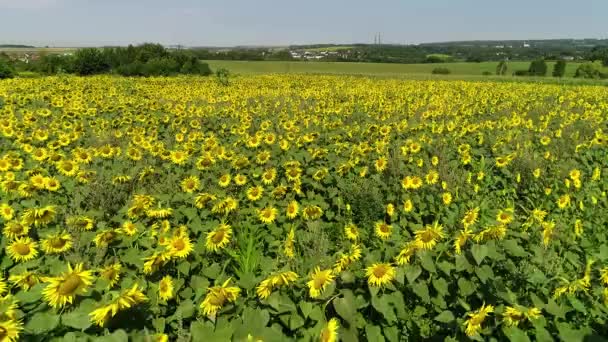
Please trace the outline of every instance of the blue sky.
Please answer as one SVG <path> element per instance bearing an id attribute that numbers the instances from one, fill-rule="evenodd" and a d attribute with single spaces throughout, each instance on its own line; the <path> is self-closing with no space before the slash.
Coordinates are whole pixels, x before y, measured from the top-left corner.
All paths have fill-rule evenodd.
<path id="1" fill-rule="evenodd" d="M 324 43 L 373 42 L 375 32 L 381 32 L 386 43 L 411 43 L 460 40 L 573 38 L 608 38 L 608 0 L 510 0 L 506 1 L 486 0 L 306 0 L 217 0 L 213 1 L 171 0 L 0 0 L 0 43 L 19 43 L 56 46 L 83 46 L 155 42 L 193 46 L 274 45 Z"/>

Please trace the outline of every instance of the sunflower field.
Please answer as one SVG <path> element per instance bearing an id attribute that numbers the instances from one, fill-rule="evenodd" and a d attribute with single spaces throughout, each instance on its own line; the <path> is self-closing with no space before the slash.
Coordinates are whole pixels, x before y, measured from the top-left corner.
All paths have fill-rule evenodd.
<path id="1" fill-rule="evenodd" d="M 608 335 L 608 87 L 453 81 L 411 81 L 342 76 L 292 75 L 235 77 L 229 84 L 202 77 L 132 79 L 108 76 L 19 79 L 0 81 L 0 227 L 1 231 L 0 292 L 0 341 L 358 341 L 459 340 L 564 341 L 598 340 Z"/>

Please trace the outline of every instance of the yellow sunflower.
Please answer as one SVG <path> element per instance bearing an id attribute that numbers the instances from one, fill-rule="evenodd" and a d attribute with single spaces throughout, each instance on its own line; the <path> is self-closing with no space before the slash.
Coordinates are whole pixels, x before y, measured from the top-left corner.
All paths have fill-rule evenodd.
<path id="1" fill-rule="evenodd" d="M 338 339 L 338 330 L 340 326 L 338 320 L 335 318 L 331 318 L 323 328 L 320 333 L 319 340 L 322 342 L 336 342 Z"/>
<path id="2" fill-rule="evenodd" d="M 231 279 L 231 277 L 220 286 L 216 286 L 208 288 L 208 292 L 200 306 L 204 314 L 208 316 L 215 316 L 220 309 L 227 303 L 235 302 L 239 296 L 241 290 L 237 287 L 229 286 Z"/>
<path id="3" fill-rule="evenodd" d="M 380 287 L 392 282 L 395 276 L 395 270 L 393 266 L 387 263 L 376 263 L 366 268 L 366 275 L 368 278 L 368 283 L 373 286 Z"/>
<path id="4" fill-rule="evenodd" d="M 246 193 L 247 197 L 250 201 L 254 202 L 262 198 L 264 191 L 263 187 L 259 186 L 254 186 L 249 188 Z"/>
<path id="5" fill-rule="evenodd" d="M 344 227 L 344 231 L 347 238 L 348 239 L 352 241 L 356 241 L 359 237 L 359 233 L 358 228 L 355 224 L 351 222 Z"/>
<path id="6" fill-rule="evenodd" d="M 26 291 L 28 290 L 40 282 L 40 277 L 36 274 L 32 272 L 26 271 L 19 274 L 13 274 L 9 276 L 9 281 L 19 287 Z"/>
<path id="7" fill-rule="evenodd" d="M 159 297 L 162 301 L 166 301 L 172 298 L 173 298 L 174 293 L 173 292 L 174 288 L 173 281 L 171 277 L 172 276 L 164 276 L 159 283 L 158 288 Z"/>
<path id="8" fill-rule="evenodd" d="M 225 247 L 230 241 L 232 234 L 232 229 L 230 225 L 221 223 L 214 231 L 208 233 L 206 239 L 206 249 L 215 252 Z"/>
<path id="9" fill-rule="evenodd" d="M 62 253 L 72 248 L 72 236 L 65 232 L 60 232 L 58 233 L 49 235 L 41 241 L 41 245 L 44 252 L 48 254 L 57 254 Z"/>
<path id="10" fill-rule="evenodd" d="M 443 232 L 443 226 L 436 221 L 431 225 L 427 225 L 424 230 L 419 230 L 415 232 L 416 240 L 419 242 L 422 249 L 432 249 L 441 238 L 442 240 L 445 236 Z"/>
<path id="11" fill-rule="evenodd" d="M 26 225 L 24 225 L 17 221 L 10 221 L 6 223 L 3 229 L 3 235 L 10 239 L 15 239 L 18 237 L 22 236 L 27 235 L 30 229 L 30 227 Z"/>
<path id="12" fill-rule="evenodd" d="M 258 211 L 258 217 L 260 221 L 266 224 L 270 224 L 274 222 L 278 214 L 278 210 L 271 206 L 265 208 Z"/>
<path id="13" fill-rule="evenodd" d="M 289 219 L 293 219 L 297 217 L 299 210 L 299 205 L 297 201 L 296 200 L 292 200 L 287 206 L 286 215 Z"/>
<path id="14" fill-rule="evenodd" d="M 328 285 L 334 280 L 334 276 L 331 269 L 322 270 L 318 267 L 316 267 L 313 272 L 311 276 L 311 280 L 306 283 L 309 288 L 309 294 L 311 298 L 318 298 Z"/>
<path id="15" fill-rule="evenodd" d="M 183 180 L 182 179 L 181 185 L 182 191 L 186 192 L 187 193 L 192 193 L 200 188 L 200 179 L 196 176 L 193 175 L 188 177 Z"/>
<path id="16" fill-rule="evenodd" d="M 375 230 L 374 230 L 376 235 L 383 240 L 390 238 L 391 237 L 393 226 L 382 221 L 380 221 L 375 224 Z"/>
<path id="17" fill-rule="evenodd" d="M 77 294 L 84 294 L 91 285 L 93 281 L 93 275 L 91 270 L 84 270 L 83 263 L 79 263 L 74 268 L 68 263 L 68 270 L 59 276 L 57 277 L 50 277 L 46 279 L 47 285 L 43 291 L 44 298 L 53 308 L 61 308 L 67 304 L 72 304 Z"/>
<path id="18" fill-rule="evenodd" d="M 122 267 L 120 263 L 113 263 L 102 268 L 98 271 L 99 277 L 106 280 L 109 284 L 108 285 L 110 288 L 117 284 L 120 278 L 120 274 L 121 270 Z"/>
<path id="19" fill-rule="evenodd" d="M 19 340 L 20 333 L 23 329 L 22 325 L 19 321 L 11 320 L 0 321 L 0 341 L 5 342 L 15 342 Z"/>
<path id="20" fill-rule="evenodd" d="M 187 235 L 180 235 L 172 238 L 167 247 L 168 249 L 167 253 L 173 258 L 185 258 L 193 251 L 193 247 L 192 243 Z"/>
<path id="21" fill-rule="evenodd" d="M 20 237 L 10 243 L 6 248 L 7 253 L 13 260 L 19 262 L 32 260 L 38 256 L 37 245 L 38 244 L 28 237 Z"/>

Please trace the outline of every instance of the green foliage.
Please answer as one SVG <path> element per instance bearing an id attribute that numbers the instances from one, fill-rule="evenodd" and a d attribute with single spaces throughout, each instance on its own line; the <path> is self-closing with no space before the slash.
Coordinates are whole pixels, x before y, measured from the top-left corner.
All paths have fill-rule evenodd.
<path id="1" fill-rule="evenodd" d="M 0 79 L 3 79 L 10 78 L 14 77 L 15 73 L 14 69 L 5 61 L 2 59 L 0 59 Z"/>
<path id="2" fill-rule="evenodd" d="M 531 76 L 546 76 L 547 72 L 547 65 L 544 59 L 539 59 L 531 62 L 528 70 L 528 74 Z"/>
<path id="3" fill-rule="evenodd" d="M 554 66 L 552 74 L 553 77 L 562 77 L 565 75 L 566 67 L 566 62 L 563 60 L 558 60 Z"/>
<path id="4" fill-rule="evenodd" d="M 437 67 L 432 70 L 432 74 L 447 75 L 451 73 L 451 72 L 448 68 L 442 67 Z"/>
<path id="5" fill-rule="evenodd" d="M 78 50 L 75 54 L 73 64 L 73 69 L 76 74 L 81 75 L 90 75 L 104 73 L 108 72 L 110 70 L 110 66 L 104 58 L 102 51 L 96 48 L 85 48 Z"/>
<path id="6" fill-rule="evenodd" d="M 228 69 L 224 68 L 217 69 L 215 74 L 217 79 L 220 84 L 225 86 L 229 85 L 229 83 L 230 73 Z"/>
<path id="7" fill-rule="evenodd" d="M 499 62 L 496 68 L 496 75 L 500 75 L 502 76 L 506 74 L 508 69 L 507 61 L 503 61 L 505 60 Z"/>
<path id="8" fill-rule="evenodd" d="M 578 78 L 597 79 L 601 77 L 601 64 L 598 62 L 588 62 L 581 64 L 576 71 L 575 76 L 576 77 Z"/>

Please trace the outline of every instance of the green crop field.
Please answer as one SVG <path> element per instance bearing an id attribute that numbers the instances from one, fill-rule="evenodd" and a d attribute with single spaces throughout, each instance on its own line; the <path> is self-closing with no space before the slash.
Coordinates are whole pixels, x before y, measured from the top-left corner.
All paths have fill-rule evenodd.
<path id="1" fill-rule="evenodd" d="M 431 75 L 432 70 L 437 67 L 446 67 L 452 72 L 447 78 L 473 78 L 482 77 L 483 72 L 495 73 L 497 62 L 488 62 L 474 63 L 462 62 L 431 64 L 408 64 L 374 63 L 336 62 L 318 62 L 256 61 L 206 61 L 212 69 L 225 68 L 236 74 L 294 73 L 335 74 L 355 74 L 385 76 L 406 76 L 412 78 L 424 78 Z M 512 74 L 516 70 L 527 70 L 530 62 L 522 61 L 508 63 L 508 75 Z M 566 77 L 573 77 L 580 63 L 567 63 Z M 549 77 L 553 68 L 554 62 L 548 62 L 548 73 Z M 510 75 L 501 78 L 514 79 Z M 608 68 L 604 69 L 608 72 Z"/>

